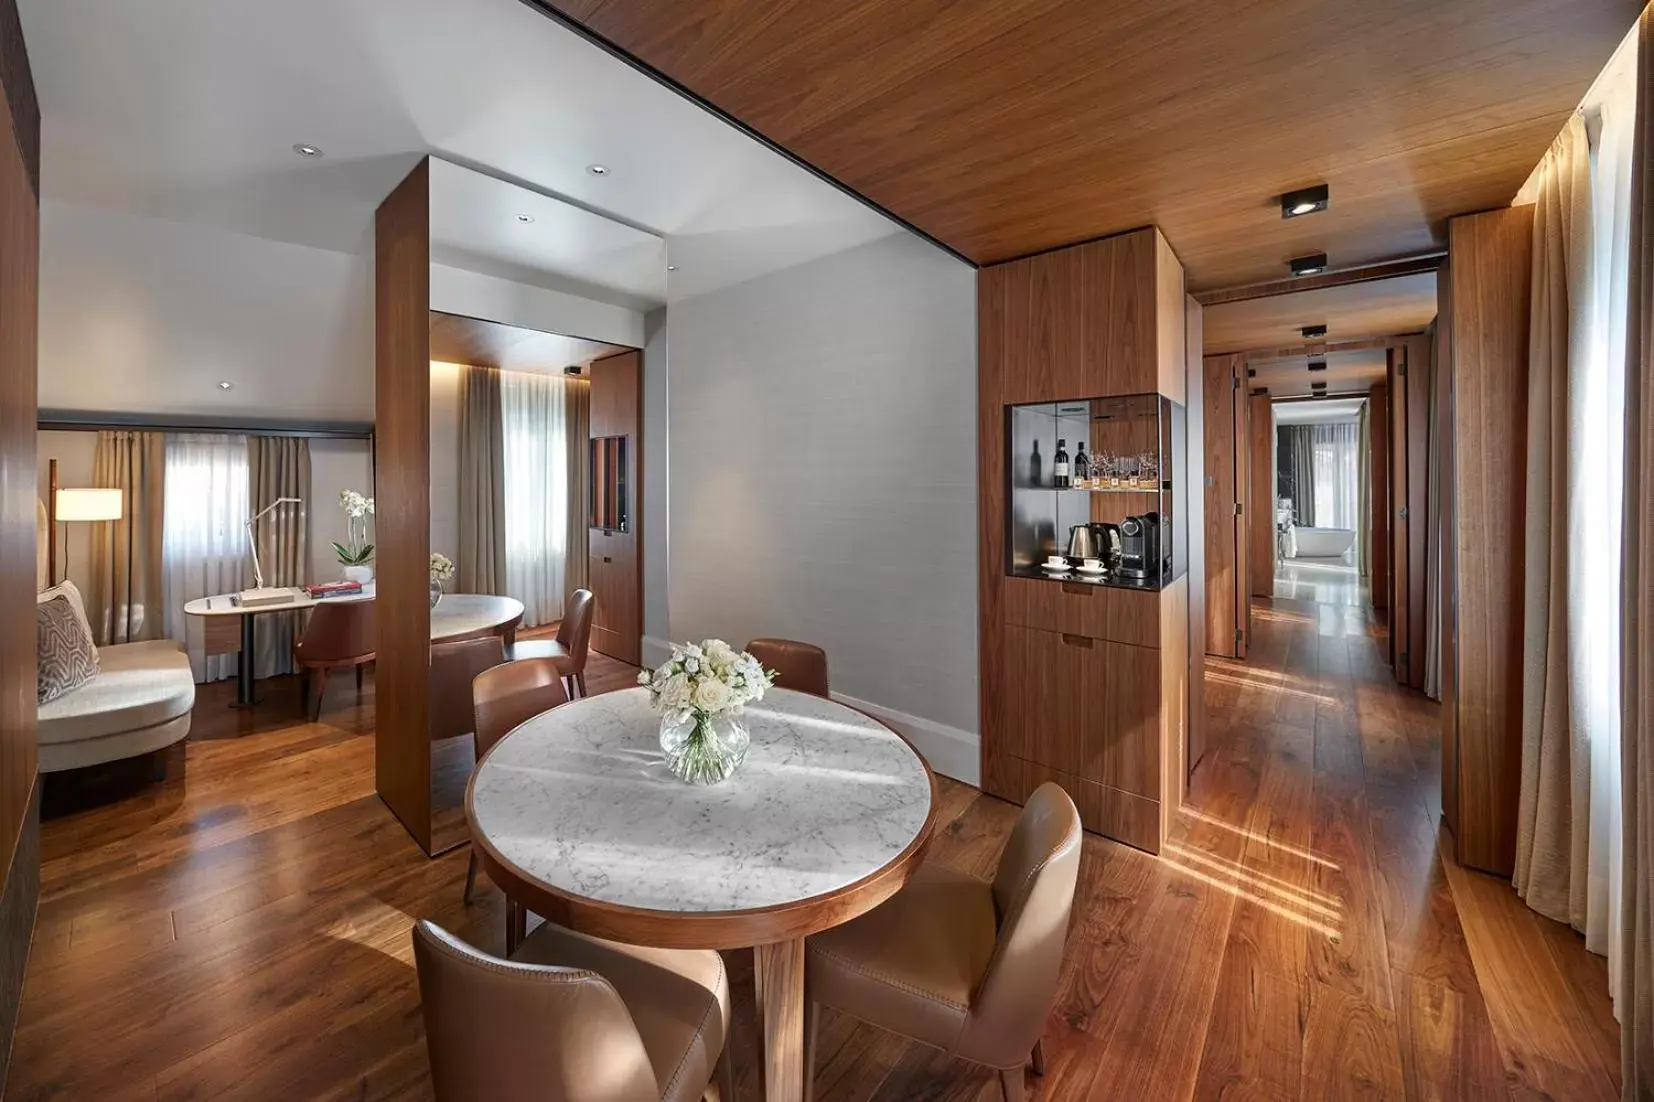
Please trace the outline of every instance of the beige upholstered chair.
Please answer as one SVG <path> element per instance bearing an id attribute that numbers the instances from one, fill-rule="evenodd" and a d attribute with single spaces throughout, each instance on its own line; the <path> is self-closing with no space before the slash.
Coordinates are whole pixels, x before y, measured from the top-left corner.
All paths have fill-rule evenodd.
<path id="1" fill-rule="evenodd" d="M 722 1099 L 731 1100 L 729 1064 L 722 1054 L 730 1020 L 729 990 L 721 958 L 717 952 L 650 949 L 600 941 L 545 923 L 507 961 L 482 954 L 426 920 L 414 927 L 413 939 L 435 1096 L 438 1102 L 681 1102 L 699 1099 L 716 1073 Z"/>
<path id="2" fill-rule="evenodd" d="M 430 649 L 429 712 L 430 738 L 436 740 L 456 737 L 474 732 L 476 728 L 472 691 L 473 680 L 484 671 L 506 661 L 503 640 L 498 634 L 433 644 Z"/>
<path id="3" fill-rule="evenodd" d="M 555 640 L 535 639 L 515 642 L 511 653 L 514 658 L 549 658 L 555 661 L 561 674 L 565 678 L 568 697 L 587 696 L 584 674 L 588 658 L 595 598 L 590 590 L 578 589 L 569 597 Z"/>
<path id="4" fill-rule="evenodd" d="M 813 644 L 778 638 L 761 638 L 750 640 L 745 650 L 754 656 L 765 669 L 776 671 L 776 686 L 824 697 L 829 696 L 828 664 L 826 652 Z"/>
<path id="5" fill-rule="evenodd" d="M 358 692 L 362 689 L 364 667 L 375 660 L 377 641 L 374 599 L 355 601 L 319 602 L 311 612 L 303 636 L 294 643 L 294 661 L 304 677 L 315 682 L 312 720 L 319 720 L 329 670 L 354 667 Z"/>
<path id="6" fill-rule="evenodd" d="M 506 734 L 527 719 L 565 703 L 568 699 L 562 678 L 553 658 L 532 658 L 507 662 L 485 670 L 476 676 L 471 686 L 475 725 L 475 760 L 479 760 Z M 474 849 L 468 865 L 464 895 L 464 902 L 470 902 L 478 865 Z"/>
<path id="7" fill-rule="evenodd" d="M 848 923 L 808 938 L 806 958 L 806 1084 L 812 1078 L 818 1005 L 825 1005 L 967 1060 L 998 1069 L 1006 1102 L 1024 1099 L 1024 1067 L 1032 1056 L 1036 1072 L 1042 1071 L 1038 1042 L 1055 996 L 1079 866 L 1081 826 L 1077 809 L 1062 788 L 1048 782 L 1032 794 L 1005 848 L 991 883 L 932 862 L 925 865 L 904 888 L 880 907 Z"/>

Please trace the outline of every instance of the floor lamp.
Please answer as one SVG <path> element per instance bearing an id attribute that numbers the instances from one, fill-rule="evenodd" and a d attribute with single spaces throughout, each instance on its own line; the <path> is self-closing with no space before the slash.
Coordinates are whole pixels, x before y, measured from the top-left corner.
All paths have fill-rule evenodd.
<path id="1" fill-rule="evenodd" d="M 48 524 L 48 563 L 47 582 L 52 585 L 58 584 L 58 527 L 60 523 L 112 521 L 121 519 L 124 514 L 124 494 L 118 488 L 59 488 L 58 461 L 54 458 L 49 461 Z M 67 572 L 67 552 L 64 557 L 65 576 Z"/>

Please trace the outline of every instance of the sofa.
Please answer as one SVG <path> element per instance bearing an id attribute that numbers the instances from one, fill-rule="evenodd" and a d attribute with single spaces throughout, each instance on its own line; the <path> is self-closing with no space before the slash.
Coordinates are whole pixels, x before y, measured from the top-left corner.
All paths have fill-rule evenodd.
<path id="1" fill-rule="evenodd" d="M 38 769 L 45 774 L 139 756 L 163 749 L 188 736 L 196 686 L 187 653 L 173 640 L 153 640 L 97 647 L 99 671 L 91 680 L 39 706 L 37 716 Z M 60 587 L 47 587 L 43 554 L 36 580 L 40 598 L 64 591 L 84 619 L 80 594 L 69 582 Z"/>

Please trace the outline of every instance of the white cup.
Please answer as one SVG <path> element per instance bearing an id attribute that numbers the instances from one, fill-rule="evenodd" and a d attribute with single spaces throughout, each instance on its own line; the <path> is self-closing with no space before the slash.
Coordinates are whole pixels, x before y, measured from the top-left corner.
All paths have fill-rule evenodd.
<path id="1" fill-rule="evenodd" d="M 1053 567 L 1062 567 L 1067 565 L 1067 561 L 1063 556 L 1055 555 L 1050 555 L 1046 561 L 1046 565 Z"/>
<path id="2" fill-rule="evenodd" d="M 1101 560 L 1094 558 L 1087 558 L 1083 560 L 1082 569 L 1095 572 L 1102 570 L 1103 566 Z"/>

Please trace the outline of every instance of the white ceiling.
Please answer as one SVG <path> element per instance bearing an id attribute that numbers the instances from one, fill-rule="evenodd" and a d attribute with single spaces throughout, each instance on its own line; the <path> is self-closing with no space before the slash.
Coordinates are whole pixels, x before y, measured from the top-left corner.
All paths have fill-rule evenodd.
<path id="1" fill-rule="evenodd" d="M 43 108 L 43 189 L 49 197 L 347 252 L 366 251 L 374 207 L 426 152 L 562 197 L 665 238 L 672 265 L 665 298 L 682 299 L 897 233 L 897 225 L 516 0 L 251 0 L 20 0 L 23 28 Z M 522 265 L 521 244 L 496 244 L 498 264 Z M 326 156 L 305 160 L 291 151 L 296 142 L 319 146 Z M 586 172 L 595 162 L 611 169 L 604 177 Z M 586 273 L 555 270 L 559 278 L 586 279 Z"/>
<path id="2" fill-rule="evenodd" d="M 1277 424 L 1300 424 L 1350 422 L 1358 419 L 1360 409 L 1366 399 L 1331 399 L 1316 401 L 1279 402 L 1274 404 L 1273 408 Z"/>

